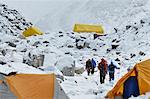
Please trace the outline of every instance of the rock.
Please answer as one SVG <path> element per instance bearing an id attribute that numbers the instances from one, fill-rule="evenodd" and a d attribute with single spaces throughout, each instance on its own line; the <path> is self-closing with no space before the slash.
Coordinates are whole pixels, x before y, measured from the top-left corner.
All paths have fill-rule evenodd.
<path id="1" fill-rule="evenodd" d="M 99 93 L 94 91 L 93 90 L 93 94 L 96 95 Z"/>
<path id="2" fill-rule="evenodd" d="M 0 62 L 1 65 L 5 65 L 6 63 L 7 62 L 0 61 Z"/>
<path id="3" fill-rule="evenodd" d="M 39 56 L 35 55 L 31 56 L 32 55 L 28 56 L 31 58 L 29 59 L 23 59 L 23 63 L 28 64 L 30 66 L 36 67 L 36 68 L 40 66 L 43 66 L 44 59 L 44 55 L 37 55 Z"/>
<path id="4" fill-rule="evenodd" d="M 115 61 L 120 61 L 120 59 L 118 58 L 116 58 Z"/>
<path id="5" fill-rule="evenodd" d="M 118 29 L 116 28 L 114 28 L 116 34 L 118 31 Z"/>
<path id="6" fill-rule="evenodd" d="M 137 32 L 138 28 L 134 26 L 133 28 L 134 28 Z"/>
<path id="7" fill-rule="evenodd" d="M 84 47 L 90 48 L 90 45 L 89 47 L 90 43 L 85 42 L 84 45 Z"/>
<path id="8" fill-rule="evenodd" d="M 116 43 L 119 43 L 120 41 L 121 40 L 117 40 Z"/>
<path id="9" fill-rule="evenodd" d="M 142 20 L 140 20 L 140 23 L 142 24 L 146 23 Z"/>
<path id="10" fill-rule="evenodd" d="M 139 55 L 143 56 L 147 55 L 143 52 L 141 51 L 140 50 Z"/>
<path id="11" fill-rule="evenodd" d="M 59 31 L 60 34 L 64 32 L 60 31 Z"/>
<path id="12" fill-rule="evenodd" d="M 118 39 L 113 39 L 112 42 L 114 42 Z"/>
<path id="13" fill-rule="evenodd" d="M 6 54 L 6 50 L 3 49 L 1 52 L 4 57 Z"/>
<path id="14" fill-rule="evenodd" d="M 49 66 L 47 67 L 42 67 L 38 68 L 40 69 L 48 73 L 54 72 L 53 73 L 57 76 L 55 77 L 61 80 L 64 81 L 64 77 L 62 73 L 59 71 L 57 67 L 53 66 Z"/>
<path id="15" fill-rule="evenodd" d="M 107 48 L 106 53 L 108 53 L 112 50 L 110 49 L 108 49 Z"/>
<path id="16" fill-rule="evenodd" d="M 97 49 L 92 49 L 93 51 L 97 51 Z"/>
<path id="17" fill-rule="evenodd" d="M 126 28 L 127 31 L 130 27 L 131 29 L 131 25 L 127 25 Z"/>
<path id="18" fill-rule="evenodd" d="M 79 68 L 76 68 L 75 71 L 76 74 L 81 74 L 85 71 L 83 67 Z"/>
<path id="19" fill-rule="evenodd" d="M 70 52 L 65 52 L 65 54 L 70 54 Z"/>
<path id="20" fill-rule="evenodd" d="M 56 78 L 58 78 L 62 80 L 63 82 L 64 80 L 64 76 L 60 75 L 56 75 Z"/>
<path id="21" fill-rule="evenodd" d="M 76 79 L 75 82 L 76 83 L 77 83 Z"/>
<path id="22" fill-rule="evenodd" d="M 17 45 L 12 42 L 8 42 L 8 45 L 12 47 L 17 47 L 15 46 Z"/>
<path id="23" fill-rule="evenodd" d="M 85 39 L 87 38 L 82 36 L 79 38 Z"/>
<path id="24" fill-rule="evenodd" d="M 116 49 L 119 45 L 112 45 L 112 49 Z"/>
<path id="25" fill-rule="evenodd" d="M 116 52 L 117 56 L 118 55 L 122 52 Z"/>
<path id="26" fill-rule="evenodd" d="M 69 76 L 74 76 L 75 70 L 75 68 L 73 67 L 64 67 L 62 71 L 60 71 L 64 74 L 62 75 Z"/>
<path id="27" fill-rule="evenodd" d="M 63 57 L 56 62 L 55 65 L 62 73 L 63 75 L 68 76 L 74 76 L 75 72 L 75 59 L 74 61 L 73 57 L 69 56 L 65 56 Z"/>
<path id="28" fill-rule="evenodd" d="M 27 48 L 23 48 L 25 49 L 21 50 L 21 52 L 26 52 L 27 50 Z"/>
<path id="29" fill-rule="evenodd" d="M 59 37 L 63 37 L 65 35 L 59 35 Z"/>
<path id="30" fill-rule="evenodd" d="M 40 44 L 40 41 L 36 41 L 33 45 L 34 46 L 36 46 Z"/>
<path id="31" fill-rule="evenodd" d="M 134 34 L 138 34 L 139 32 L 138 31 Z"/>
<path id="32" fill-rule="evenodd" d="M 131 58 L 132 58 L 136 56 L 136 54 L 132 54 L 131 52 L 130 57 Z"/>
<path id="33" fill-rule="evenodd" d="M 18 38 L 23 39 L 25 39 L 25 36 L 21 35 L 19 35 Z"/>
<path id="34" fill-rule="evenodd" d="M 71 45 L 66 46 L 69 48 L 73 48 L 75 46 Z"/>
<path id="35" fill-rule="evenodd" d="M 49 43 L 49 41 L 43 41 L 43 43 Z"/>
<path id="36" fill-rule="evenodd" d="M 131 59 L 125 58 L 125 60 L 129 60 Z"/>
<path id="37" fill-rule="evenodd" d="M 80 40 L 76 39 L 76 47 L 77 49 L 81 49 L 85 48 L 85 42 L 79 39 Z"/>

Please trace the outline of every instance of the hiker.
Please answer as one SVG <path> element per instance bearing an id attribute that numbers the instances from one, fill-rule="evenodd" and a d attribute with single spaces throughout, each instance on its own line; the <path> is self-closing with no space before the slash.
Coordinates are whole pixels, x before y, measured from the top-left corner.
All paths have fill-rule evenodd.
<path id="1" fill-rule="evenodd" d="M 114 77 L 115 69 L 120 69 L 120 68 L 116 66 L 113 62 L 112 60 L 108 67 L 109 75 L 109 81 L 114 80 Z"/>
<path id="2" fill-rule="evenodd" d="M 107 69 L 108 65 L 106 60 L 103 58 L 102 58 L 100 63 L 98 64 L 98 68 L 100 71 L 100 82 L 101 84 L 104 83 L 105 77 L 107 73 Z"/>
<path id="3" fill-rule="evenodd" d="M 94 70 L 96 66 L 96 63 L 94 59 L 93 58 L 91 59 L 92 67 L 91 74 L 94 74 Z"/>
<path id="4" fill-rule="evenodd" d="M 86 62 L 86 68 L 88 76 L 89 76 L 91 71 L 92 71 L 92 63 L 90 59 L 89 58 Z"/>

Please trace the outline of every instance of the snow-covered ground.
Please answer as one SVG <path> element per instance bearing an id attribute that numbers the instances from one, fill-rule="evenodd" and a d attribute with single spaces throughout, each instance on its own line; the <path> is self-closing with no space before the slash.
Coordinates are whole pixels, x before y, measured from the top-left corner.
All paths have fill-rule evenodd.
<path id="1" fill-rule="evenodd" d="M 59 64 L 72 64 L 72 60 L 75 60 L 76 67 L 84 67 L 85 63 L 88 58 L 94 58 L 98 63 L 103 56 L 108 60 L 119 60 L 118 63 L 120 63 L 120 70 L 116 70 L 115 78 L 115 82 L 109 82 L 108 79 L 108 75 L 107 75 L 105 84 L 99 84 L 99 71 L 97 70 L 94 75 L 87 76 L 86 71 L 82 74 L 78 75 L 77 74 L 73 77 L 65 77 L 65 80 L 61 84 L 63 88 L 67 94 L 71 99 L 81 99 L 86 97 L 88 99 L 103 99 L 106 94 L 115 84 L 127 71 L 127 67 L 134 66 L 138 62 L 150 56 L 149 48 L 150 50 L 150 18 L 150 1 L 148 0 L 86 0 L 52 0 L 38 1 L 34 0 L 30 2 L 25 0 L 21 1 L 17 0 L 1 0 L 6 4 L 10 5 L 10 8 L 15 8 L 19 10 L 27 19 L 31 21 L 43 30 L 46 34 L 39 36 L 35 36 L 29 37 L 25 39 L 21 39 L 17 36 L 27 27 L 30 26 L 29 22 L 25 21 L 25 24 L 22 18 L 21 21 L 17 20 L 22 17 L 20 14 L 15 14 L 11 15 L 1 7 L 0 12 L 3 12 L 4 16 L 0 15 L 0 35 L 4 37 L 0 39 L 0 49 L 1 51 L 0 60 L 7 64 L 0 66 L 2 72 L 8 73 L 11 71 L 15 71 L 23 73 L 46 73 L 49 71 L 43 71 L 39 69 L 32 67 L 22 63 L 23 58 L 28 58 L 29 53 L 35 55 L 44 54 L 45 56 L 44 67 L 40 68 L 47 68 L 51 66 L 55 66 L 61 69 L 56 63 L 58 64 L 58 60 L 60 60 Z M 73 33 L 72 31 L 73 25 L 76 23 L 101 24 L 104 26 L 106 35 L 93 40 L 93 34 L 88 33 L 84 34 Z M 80 39 L 79 46 L 85 43 L 89 45 L 81 50 L 76 47 L 76 39 Z M 147 99 L 150 95 L 148 92 L 145 96 L 140 96 L 136 99 Z M 19 24 L 21 30 L 14 28 L 18 24 L 17 22 L 21 22 Z M 17 46 L 15 47 L 10 46 L 8 42 L 12 42 Z M 14 19 L 16 23 L 11 23 L 8 19 Z M 63 59 L 68 59 L 66 58 L 72 59 L 64 63 Z M 2 50 L 6 50 L 6 55 L 3 55 Z M 111 47 L 117 45 L 116 49 Z M 4 17 L 5 14 L 8 18 Z M 21 65 L 19 68 L 19 64 Z M 13 32 L 12 34 L 11 29 Z"/>
<path id="2" fill-rule="evenodd" d="M 70 99 L 81 99 L 85 97 L 87 99 L 104 99 L 104 96 L 107 94 L 108 90 L 112 89 L 114 84 L 116 83 L 117 79 L 119 79 L 121 76 L 120 70 L 117 70 L 115 75 L 116 75 L 115 81 L 113 82 L 109 82 L 109 78 L 107 74 L 105 82 L 104 84 L 100 84 L 100 80 L 99 79 L 100 77 L 99 72 L 97 72 L 93 75 L 87 76 L 87 73 L 85 72 L 81 75 L 77 75 L 74 77 L 65 77 L 65 79 L 66 79 L 64 83 L 62 83 L 62 86 L 65 90 L 68 95 L 69 95 Z"/>

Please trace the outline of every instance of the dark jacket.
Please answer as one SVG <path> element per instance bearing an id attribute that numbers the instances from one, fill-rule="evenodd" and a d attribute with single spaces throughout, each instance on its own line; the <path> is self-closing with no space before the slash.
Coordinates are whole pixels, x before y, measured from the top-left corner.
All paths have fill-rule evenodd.
<path id="1" fill-rule="evenodd" d="M 115 73 L 115 69 L 121 69 L 112 63 L 114 62 L 111 62 L 109 66 L 108 67 L 109 73 Z"/>
<path id="2" fill-rule="evenodd" d="M 92 68 L 92 63 L 90 59 L 86 61 L 86 69 Z"/>

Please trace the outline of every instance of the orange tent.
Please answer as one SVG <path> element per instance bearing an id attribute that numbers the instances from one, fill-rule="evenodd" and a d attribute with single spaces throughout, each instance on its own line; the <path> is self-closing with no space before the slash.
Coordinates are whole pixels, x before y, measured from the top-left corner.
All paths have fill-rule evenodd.
<path id="1" fill-rule="evenodd" d="M 147 92 L 150 92 L 150 59 L 145 61 L 144 61 L 135 65 L 133 69 L 131 70 L 119 80 L 112 90 L 107 93 L 106 97 L 111 99 L 115 99 L 117 97 L 127 97 L 127 98 L 131 96 L 131 95 L 136 96 L 143 94 Z"/>
<path id="2" fill-rule="evenodd" d="M 5 78 L 6 83 L 8 87 L 9 85 L 11 96 L 10 99 L 65 99 L 69 99 L 61 88 L 56 79 L 55 75 L 53 74 L 15 74 L 17 75 L 7 76 Z M 10 94 L 6 95 L 2 93 L 2 95 L 0 95 L 0 99 L 1 99 L 2 96 L 6 98 L 3 99 L 9 99 L 8 96 L 10 96 Z M 4 92 L 4 88 L 2 91 Z M 1 90 L 0 92 L 1 94 Z"/>

